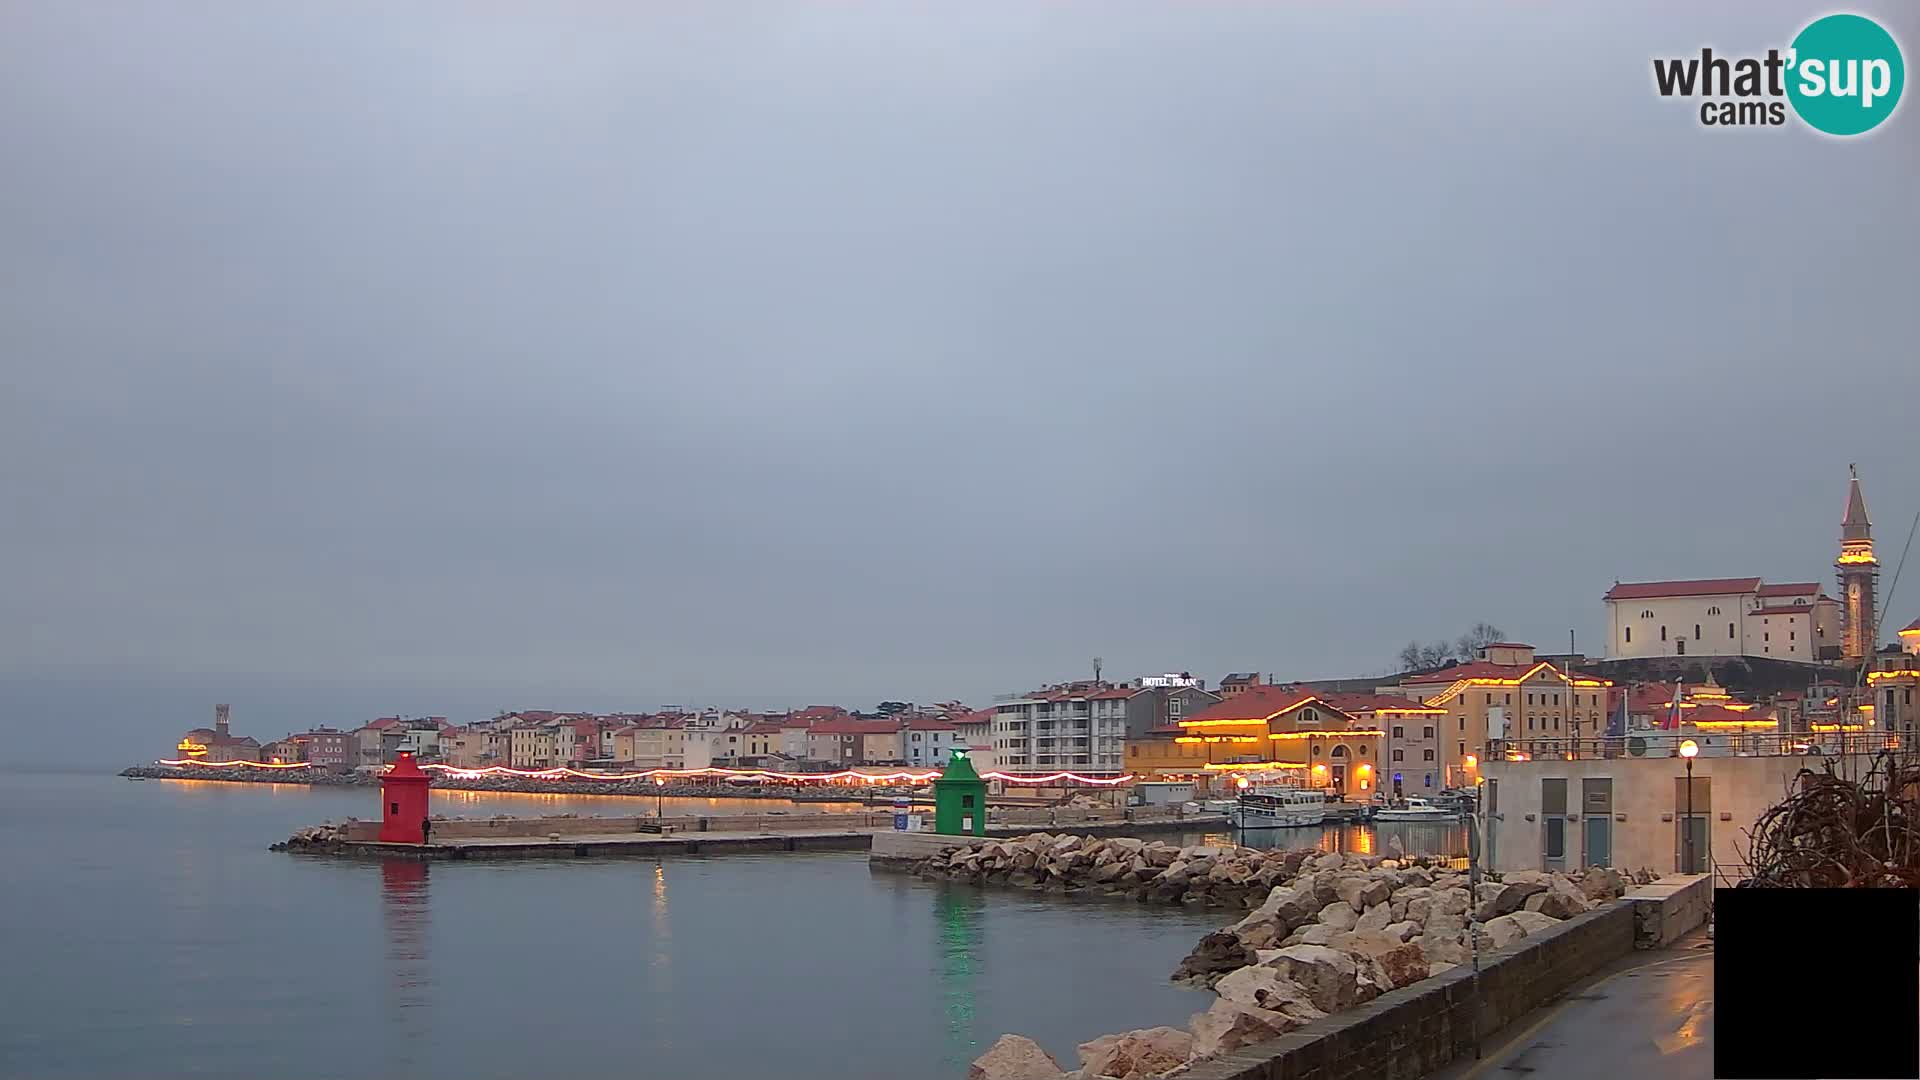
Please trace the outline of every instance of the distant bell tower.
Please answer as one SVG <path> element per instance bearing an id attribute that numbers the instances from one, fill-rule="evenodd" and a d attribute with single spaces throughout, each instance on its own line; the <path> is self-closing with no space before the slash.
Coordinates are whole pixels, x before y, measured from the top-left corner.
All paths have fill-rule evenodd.
<path id="1" fill-rule="evenodd" d="M 1868 658 L 1874 651 L 1875 617 L 1878 563 L 1873 551 L 1870 521 L 1856 469 L 1850 464 L 1850 481 L 1847 505 L 1842 525 L 1841 548 L 1835 564 L 1843 600 L 1843 655 L 1849 662 Z"/>

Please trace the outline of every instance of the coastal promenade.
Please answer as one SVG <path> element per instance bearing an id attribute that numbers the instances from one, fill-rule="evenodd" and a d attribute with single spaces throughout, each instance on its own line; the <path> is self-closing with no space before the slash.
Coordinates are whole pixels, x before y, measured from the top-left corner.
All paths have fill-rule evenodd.
<path id="1" fill-rule="evenodd" d="M 1429 1080 L 1498 1080 L 1531 1074 L 1565 1080 L 1696 1080 L 1713 1075 L 1713 950 L 1694 948 L 1697 939 L 1670 950 L 1632 955 L 1621 965 L 1572 990 L 1565 998 L 1493 1036 L 1479 1061 L 1460 1062 L 1431 1074 Z"/>

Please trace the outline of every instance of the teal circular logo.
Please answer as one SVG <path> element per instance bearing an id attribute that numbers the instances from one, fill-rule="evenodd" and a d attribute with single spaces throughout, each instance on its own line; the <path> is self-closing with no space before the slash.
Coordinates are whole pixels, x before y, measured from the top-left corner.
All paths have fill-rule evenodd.
<path id="1" fill-rule="evenodd" d="M 1855 14 L 1835 14 L 1818 19 L 1801 30 L 1793 41 L 1789 58 L 1788 99 L 1803 122 L 1820 131 L 1837 137 L 1863 134 L 1881 124 L 1897 107 L 1904 85 L 1904 65 L 1899 47 L 1891 35 L 1873 20 Z"/>

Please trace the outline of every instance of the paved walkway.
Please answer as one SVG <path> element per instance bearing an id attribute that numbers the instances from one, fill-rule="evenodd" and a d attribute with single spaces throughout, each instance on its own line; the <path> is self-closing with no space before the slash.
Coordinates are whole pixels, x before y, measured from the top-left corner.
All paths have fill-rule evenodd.
<path id="1" fill-rule="evenodd" d="M 1491 1037 L 1480 1061 L 1468 1059 L 1432 1074 L 1431 1080 L 1526 1080 L 1549 1077 L 1558 1080 L 1702 1080 L 1713 1075 L 1713 952 L 1691 948 L 1637 955 L 1628 961 L 1630 965 L 1574 989 L 1564 1000 Z"/>

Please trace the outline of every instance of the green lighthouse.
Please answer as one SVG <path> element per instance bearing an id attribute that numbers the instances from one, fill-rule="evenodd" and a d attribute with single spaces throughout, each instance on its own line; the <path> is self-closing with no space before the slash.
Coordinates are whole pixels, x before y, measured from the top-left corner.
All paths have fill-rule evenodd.
<path id="1" fill-rule="evenodd" d="M 939 834 L 984 836 L 986 823 L 986 783 L 977 773 L 964 752 L 956 750 L 951 753 L 950 761 L 942 776 L 933 781 L 935 806 L 935 832 Z"/>

